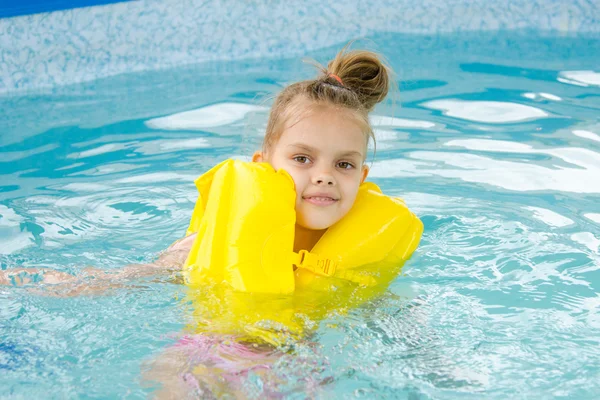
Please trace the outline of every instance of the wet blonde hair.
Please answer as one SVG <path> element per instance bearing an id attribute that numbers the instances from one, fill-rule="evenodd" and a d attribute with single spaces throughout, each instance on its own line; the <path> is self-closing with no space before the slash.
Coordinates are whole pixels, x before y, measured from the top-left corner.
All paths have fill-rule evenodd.
<path id="1" fill-rule="evenodd" d="M 297 82 L 285 87 L 276 97 L 270 112 L 263 144 L 263 152 L 267 152 L 279 139 L 283 131 L 296 123 L 315 107 L 324 106 L 330 106 L 344 110 L 350 111 L 365 134 L 367 143 L 370 139 L 375 141 L 374 133 L 368 119 L 368 115 L 376 105 L 386 97 L 390 86 L 390 79 L 391 71 L 376 53 L 363 50 L 347 51 L 347 45 L 328 63 L 327 68 L 315 63 L 321 74 L 315 79 Z"/>

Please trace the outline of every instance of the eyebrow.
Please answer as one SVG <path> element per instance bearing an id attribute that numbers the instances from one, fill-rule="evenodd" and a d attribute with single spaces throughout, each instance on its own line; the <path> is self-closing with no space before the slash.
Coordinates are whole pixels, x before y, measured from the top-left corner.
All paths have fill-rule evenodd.
<path id="1" fill-rule="evenodd" d="M 294 143 L 287 146 L 290 147 L 301 149 L 306 151 L 309 152 L 317 153 L 318 149 L 314 147 L 305 144 L 299 143 Z M 358 151 L 351 150 L 342 153 L 338 156 L 343 157 L 348 157 L 357 156 L 362 158 L 363 154 L 362 153 Z"/>
<path id="2" fill-rule="evenodd" d="M 357 156 L 362 158 L 363 156 L 364 155 L 360 152 L 356 151 L 348 151 L 343 153 L 339 156 L 346 157 L 348 157 Z"/>
<path id="3" fill-rule="evenodd" d="M 317 152 L 317 149 L 313 147 L 300 143 L 294 143 L 287 146 L 297 148 L 304 150 L 308 152 Z"/>

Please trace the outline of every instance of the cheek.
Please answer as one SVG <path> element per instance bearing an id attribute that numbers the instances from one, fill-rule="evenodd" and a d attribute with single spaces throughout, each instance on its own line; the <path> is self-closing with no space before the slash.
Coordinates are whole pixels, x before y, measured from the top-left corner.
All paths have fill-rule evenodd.
<path id="1" fill-rule="evenodd" d="M 293 181 L 294 181 L 295 189 L 297 194 L 297 198 L 299 198 L 306 185 L 306 179 L 303 174 L 302 174 L 295 170 L 291 168 L 287 169 L 288 168 L 284 168 L 290 175 L 291 176 Z"/>
<path id="2" fill-rule="evenodd" d="M 355 173 L 350 176 L 344 176 L 341 180 L 343 187 L 343 191 L 349 196 L 356 196 L 359 187 L 361 183 L 360 181 L 361 177 L 360 174 Z"/>
<path id="3" fill-rule="evenodd" d="M 279 155 L 276 155 L 269 160 L 269 162 L 274 169 L 277 170 L 283 169 L 291 176 L 294 183 L 295 189 L 297 193 L 301 191 L 303 187 L 302 176 L 290 165 L 286 161 L 284 157 Z"/>
<path id="4" fill-rule="evenodd" d="M 353 204 L 356 198 L 360 184 L 360 178 L 358 179 L 349 179 L 344 182 L 343 196 L 347 199 L 347 206 L 351 207 Z"/>

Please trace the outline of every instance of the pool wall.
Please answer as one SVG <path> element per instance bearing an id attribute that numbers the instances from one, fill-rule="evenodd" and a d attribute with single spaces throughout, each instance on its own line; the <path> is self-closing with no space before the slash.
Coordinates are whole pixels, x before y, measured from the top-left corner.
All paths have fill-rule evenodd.
<path id="1" fill-rule="evenodd" d="M 271 0 L 236 1 L 144 0 L 45 12 L 0 19 L 0 93 L 6 93 L 45 89 L 130 72 L 160 69 L 208 61 L 271 57 L 290 57 L 378 32 L 396 32 L 422 34 L 435 34 L 470 31 L 533 30 L 569 36 L 587 36 L 600 34 L 600 0 L 518 0 L 500 1 L 478 0 L 424 0 L 417 4 L 408 0 L 380 0 L 375 7 L 368 2 L 354 0 L 329 4 L 316 0 L 306 0 L 295 2 L 275 2 Z M 72 7 L 79 7 L 82 1 L 72 1 Z"/>
<path id="2" fill-rule="evenodd" d="M 0 2 L 0 18 L 12 17 L 22 15 L 26 15 L 70 9 L 115 3 L 129 0 L 19 0 L 18 2 L 14 1 Z"/>

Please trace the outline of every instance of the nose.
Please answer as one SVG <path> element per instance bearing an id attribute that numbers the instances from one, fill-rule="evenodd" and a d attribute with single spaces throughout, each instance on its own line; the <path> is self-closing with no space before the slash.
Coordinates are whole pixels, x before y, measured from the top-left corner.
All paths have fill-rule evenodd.
<path id="1" fill-rule="evenodd" d="M 335 180 L 332 175 L 332 174 L 326 171 L 322 171 L 314 175 L 312 179 L 312 183 L 315 185 L 320 186 L 335 186 Z"/>

